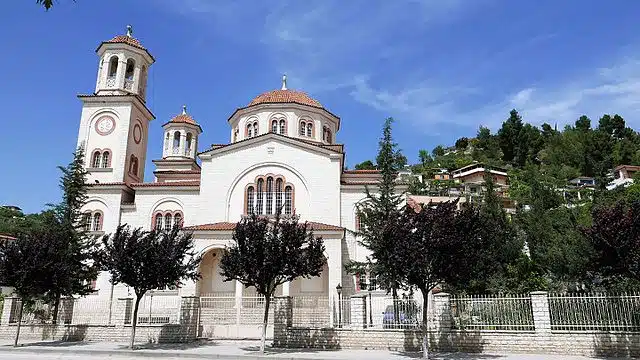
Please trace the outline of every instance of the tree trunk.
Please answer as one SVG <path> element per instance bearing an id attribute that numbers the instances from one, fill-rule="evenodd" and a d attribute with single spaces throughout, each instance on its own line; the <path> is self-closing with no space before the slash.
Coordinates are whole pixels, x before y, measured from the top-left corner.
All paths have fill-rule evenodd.
<path id="1" fill-rule="evenodd" d="M 54 306 L 52 316 L 52 322 L 53 324 L 57 324 L 58 315 L 60 302 L 60 295 L 55 294 Z"/>
<path id="2" fill-rule="evenodd" d="M 132 351 L 134 348 L 135 338 L 136 328 L 138 317 L 138 313 L 139 303 L 144 295 L 145 294 L 139 295 L 136 292 L 136 299 L 134 307 L 134 311 L 132 319 L 132 329 L 130 343 L 130 347 Z"/>
<path id="3" fill-rule="evenodd" d="M 21 298 L 21 305 L 19 311 L 17 329 L 16 334 L 14 342 L 14 347 L 17 347 L 18 345 L 19 338 L 21 326 L 23 311 L 24 306 L 24 302 Z"/>
<path id="4" fill-rule="evenodd" d="M 423 354 L 423 358 L 428 359 L 429 355 L 429 340 L 428 325 L 429 291 L 421 289 L 423 297 L 423 314 L 422 318 L 423 336 L 422 340 Z"/>
<path id="5" fill-rule="evenodd" d="M 395 326 L 393 327 L 402 328 L 400 321 L 399 315 L 398 300 L 397 288 L 394 286 L 392 290 L 392 294 L 393 308 L 394 317 L 393 321 L 395 322 Z"/>
<path id="6" fill-rule="evenodd" d="M 269 296 L 265 296 L 265 310 L 264 315 L 262 332 L 261 339 L 260 352 L 264 354 L 265 350 L 266 335 L 266 331 L 268 322 L 268 317 L 271 298 L 270 294 Z"/>

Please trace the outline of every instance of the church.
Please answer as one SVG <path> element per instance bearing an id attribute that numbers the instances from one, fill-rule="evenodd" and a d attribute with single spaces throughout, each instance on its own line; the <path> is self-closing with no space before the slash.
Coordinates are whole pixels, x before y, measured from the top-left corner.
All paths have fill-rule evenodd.
<path id="1" fill-rule="evenodd" d="M 364 260 L 368 251 L 359 246 L 351 231 L 359 228 L 356 205 L 365 198 L 365 186 L 374 190 L 380 175 L 374 170 L 345 170 L 345 147 L 335 141 L 341 125 L 341 118 L 304 92 L 288 89 L 285 75 L 278 89 L 267 91 L 248 101 L 238 100 L 239 107 L 231 111 L 227 120 L 229 127 L 229 143 L 203 146 L 198 138 L 207 127 L 184 106 L 175 114 L 161 115 L 157 125 L 156 117 L 146 105 L 148 71 L 155 61 L 152 53 L 133 37 L 130 26 L 127 33 L 102 42 L 95 51 L 100 59 L 94 93 L 77 95 L 83 103 L 77 145 L 85 149 L 89 188 L 83 211 L 87 218 L 86 227 L 91 235 L 112 234 L 121 223 L 135 227 L 165 229 L 178 225 L 193 233 L 196 249 L 202 256 L 199 281 L 184 284 L 177 291 L 179 296 L 254 296 L 255 290 L 233 281 L 224 282 L 219 273 L 219 263 L 223 249 L 231 242 L 235 224 L 245 215 L 253 211 L 263 216 L 273 216 L 279 207 L 286 214 L 296 214 L 325 242 L 327 263 L 320 277 L 296 280 L 279 287 L 277 295 L 302 296 L 309 295 L 334 299 L 340 290 L 345 297 L 360 291 L 361 283 L 370 281 L 365 274 L 357 276 L 345 272 L 344 265 L 351 260 Z M 144 182 L 149 130 L 151 126 L 163 126 L 162 159 L 152 159 L 154 181 Z M 126 297 L 132 294 L 124 285 L 111 285 L 109 273 L 101 273 L 94 286 L 98 297 Z"/>

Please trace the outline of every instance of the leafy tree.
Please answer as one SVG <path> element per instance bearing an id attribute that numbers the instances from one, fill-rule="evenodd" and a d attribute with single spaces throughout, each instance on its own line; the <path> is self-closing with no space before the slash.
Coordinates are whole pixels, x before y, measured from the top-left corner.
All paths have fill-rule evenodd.
<path id="1" fill-rule="evenodd" d="M 428 164 L 430 164 L 433 160 L 431 156 L 427 150 L 421 149 L 419 151 L 419 160 L 421 165 L 422 165 L 424 171 L 428 166 Z"/>
<path id="2" fill-rule="evenodd" d="M 322 238 L 314 236 L 312 230 L 308 228 L 307 223 L 298 224 L 299 216 L 281 217 L 279 210 L 275 218 L 261 217 L 255 214 L 244 217 L 236 226 L 233 236 L 234 243 L 226 249 L 220 263 L 221 275 L 225 277 L 225 281 L 237 280 L 247 287 L 253 286 L 257 293 L 265 297 L 265 306 L 260 351 L 264 352 L 265 346 L 266 330 L 270 305 L 275 290 L 280 285 L 300 277 L 307 278 L 320 276 L 326 260 L 324 256 L 325 247 Z"/>
<path id="3" fill-rule="evenodd" d="M 201 259 L 193 250 L 194 246 L 191 233 L 185 232 L 176 227 L 170 231 L 145 231 L 140 228 L 132 229 L 127 225 L 120 225 L 114 234 L 102 237 L 102 248 L 98 258 L 102 268 L 111 273 L 111 283 L 116 284 L 122 283 L 134 289 L 136 296 L 133 315 L 130 348 L 134 348 L 135 336 L 139 303 L 148 290 L 163 289 L 182 285 L 183 280 L 197 280 L 200 276 L 197 270 Z"/>
<path id="4" fill-rule="evenodd" d="M 0 206 L 0 234 L 12 235 L 14 236 L 20 233 L 27 233 L 32 231 L 41 230 L 45 227 L 44 223 L 44 219 L 47 215 L 45 212 L 37 214 L 24 214 L 21 210 L 12 209 L 8 207 Z"/>
<path id="5" fill-rule="evenodd" d="M 426 330 L 429 301 L 428 296 L 429 292 L 437 285 L 445 283 L 454 286 L 468 282 L 476 265 L 484 254 L 476 251 L 485 247 L 484 239 L 479 237 L 480 219 L 478 211 L 471 206 L 466 206 L 457 211 L 458 201 L 452 201 L 434 205 L 422 206 L 418 212 L 408 206 L 403 213 L 403 217 L 392 223 L 393 231 L 399 235 L 395 244 L 386 244 L 389 249 L 382 259 L 387 262 L 394 262 L 399 273 L 408 286 L 419 289 L 423 296 L 423 357 L 428 359 L 429 338 Z"/>
<path id="6" fill-rule="evenodd" d="M 503 123 L 501 128 L 498 132 L 498 141 L 503 154 L 503 160 L 507 162 L 513 162 L 518 152 L 520 133 L 523 127 L 522 119 L 516 109 L 511 110 L 509 118 Z"/>
<path id="7" fill-rule="evenodd" d="M 456 139 L 455 145 L 456 149 L 461 150 L 465 150 L 469 145 L 469 139 L 466 137 L 462 137 L 457 140 Z"/>
<path id="8" fill-rule="evenodd" d="M 433 156 L 434 158 L 437 157 L 444 156 L 445 154 L 445 150 L 443 146 L 441 145 L 437 145 L 432 151 Z"/>
<path id="9" fill-rule="evenodd" d="M 355 165 L 355 169 L 358 170 L 374 170 L 376 169 L 376 165 L 370 160 L 367 160 Z"/>
<path id="10" fill-rule="evenodd" d="M 60 187 L 63 192 L 63 198 L 59 204 L 53 205 L 51 210 L 44 218 L 44 223 L 54 235 L 51 240 L 56 244 L 57 252 L 50 257 L 55 264 L 50 273 L 51 281 L 45 295 L 45 299 L 54 306 L 53 321 L 56 321 L 61 296 L 86 295 L 93 291 L 89 285 L 98 276 L 98 267 L 94 265 L 96 241 L 85 233 L 81 209 L 87 199 L 86 171 L 84 167 L 84 153 L 82 148 L 78 148 L 74 154 L 73 160 L 65 167 L 58 167 L 62 173 L 60 181 Z"/>
<path id="11" fill-rule="evenodd" d="M 627 279 L 637 283 L 640 282 L 640 231 L 640 201 L 619 201 L 615 205 L 595 208 L 593 214 L 593 222 L 591 226 L 584 229 L 584 234 L 594 248 L 595 254 L 592 266 L 609 284 Z"/>
<path id="12" fill-rule="evenodd" d="M 491 163 L 495 161 L 501 161 L 501 152 L 498 140 L 496 136 L 492 135 L 490 129 L 486 127 L 481 126 L 478 131 L 476 137 L 477 141 L 474 150 L 473 159 L 478 161 L 483 162 Z"/>
<path id="13" fill-rule="evenodd" d="M 40 232 L 20 233 L 16 240 L 0 242 L 0 281 L 5 286 L 13 287 L 15 294 L 22 299 L 17 321 L 18 325 L 14 342 L 14 346 L 18 345 L 23 312 L 25 305 L 33 303 L 37 298 L 41 298 L 47 289 L 49 279 L 48 275 L 52 267 L 51 254 L 57 252 L 55 245 L 51 240 L 54 235 L 47 231 Z"/>

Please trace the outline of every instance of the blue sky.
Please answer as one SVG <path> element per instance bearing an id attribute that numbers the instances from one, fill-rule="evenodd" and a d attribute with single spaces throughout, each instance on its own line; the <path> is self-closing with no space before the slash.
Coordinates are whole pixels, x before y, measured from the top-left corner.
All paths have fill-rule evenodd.
<path id="1" fill-rule="evenodd" d="M 184 102 L 203 128 L 200 152 L 209 144 L 227 142 L 229 133 L 226 120 L 236 107 L 243 106 L 261 92 L 279 88 L 281 74 L 287 72 L 289 87 L 307 92 L 343 119 L 337 141 L 346 144 L 348 166 L 375 156 L 382 120 L 389 115 L 396 119 L 394 135 L 407 157 L 414 162 L 419 148 L 431 149 L 439 143 L 451 144 L 460 136 L 474 136 L 480 124 L 497 129 L 512 107 L 520 110 L 526 122 L 566 124 L 584 113 L 596 120 L 603 112 L 620 113 L 634 129 L 640 125 L 640 1 L 548 0 L 527 1 L 493 0 L 414 0 L 408 1 L 356 0 L 282 1 L 150 0 L 130 1 L 58 0 L 55 8 L 46 13 L 32 1 L 11 1 L 4 4 L 0 29 L 4 35 L 0 62 L 4 135 L 0 144 L 0 161 L 5 172 L 0 178 L 0 204 L 15 204 L 30 212 L 40 211 L 45 203 L 59 201 L 57 165 L 68 163 L 76 143 L 81 105 L 75 94 L 93 92 L 98 60 L 94 51 L 101 41 L 123 33 L 127 24 L 134 25 L 134 34 L 158 60 L 149 73 L 148 105 L 158 119 L 152 123 L 145 180 L 152 181 L 152 160 L 161 157 L 161 124 L 179 112 Z"/>

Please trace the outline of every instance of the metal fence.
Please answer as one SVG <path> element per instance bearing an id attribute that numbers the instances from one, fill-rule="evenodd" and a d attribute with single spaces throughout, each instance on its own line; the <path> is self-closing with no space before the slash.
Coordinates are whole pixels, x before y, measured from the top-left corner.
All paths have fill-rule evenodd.
<path id="1" fill-rule="evenodd" d="M 181 297 L 173 295 L 168 296 L 160 295 L 145 295 L 139 303 L 137 323 L 141 325 L 168 324 L 178 324 L 180 320 L 181 306 Z M 125 313 L 125 324 L 130 324 L 133 317 L 134 299 L 127 299 L 127 303 Z"/>
<path id="2" fill-rule="evenodd" d="M 240 325 L 258 325 L 263 323 L 265 304 L 265 298 L 261 296 L 244 296 L 238 299 L 234 296 L 226 295 L 220 296 L 200 296 L 200 322 L 204 324 L 231 325 L 235 324 Z M 268 324 L 273 324 L 275 303 L 271 302 L 269 312 Z"/>
<path id="3" fill-rule="evenodd" d="M 548 297 L 551 325 L 552 330 L 607 330 L 630 331 L 640 331 L 640 294 L 623 294 L 619 295 L 603 294 L 550 294 Z"/>
<path id="4" fill-rule="evenodd" d="M 534 323 L 531 299 L 529 295 L 485 295 L 481 296 L 467 296 L 451 297 L 450 302 L 452 318 L 452 327 L 458 329 L 497 330 L 534 330 Z"/>
<path id="5" fill-rule="evenodd" d="M 112 306 L 112 302 L 107 299 L 90 297 L 72 298 L 64 298 L 60 300 L 56 323 L 60 324 L 83 325 L 109 325 L 113 321 Z M 46 324 L 50 324 L 54 323 L 53 319 L 54 313 L 54 306 L 39 300 L 25 304 L 22 316 L 22 323 L 27 325 Z M 13 301 L 9 316 L 9 323 L 17 323 L 19 316 L 22 301 L 18 299 Z"/>

